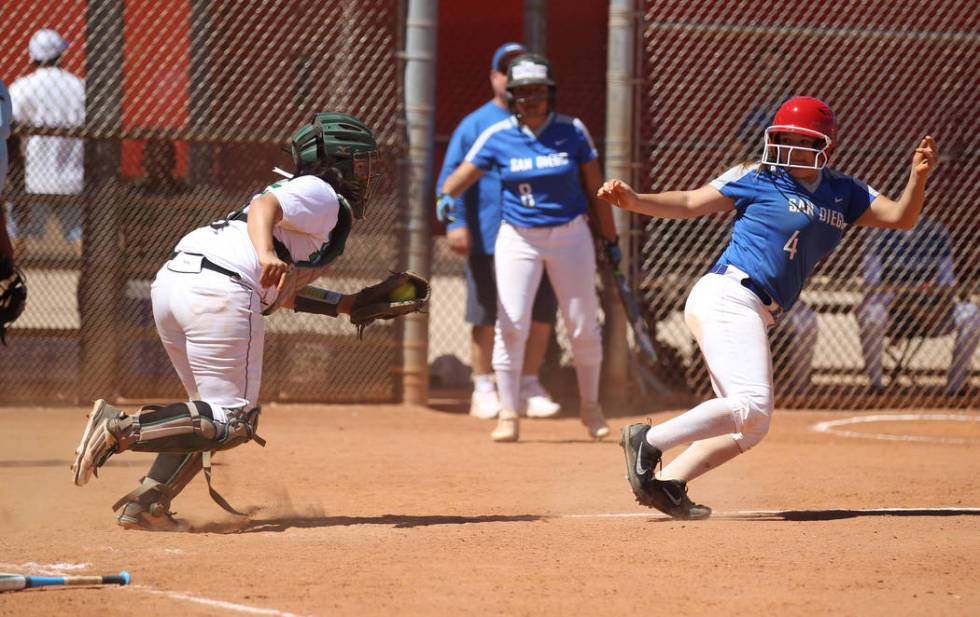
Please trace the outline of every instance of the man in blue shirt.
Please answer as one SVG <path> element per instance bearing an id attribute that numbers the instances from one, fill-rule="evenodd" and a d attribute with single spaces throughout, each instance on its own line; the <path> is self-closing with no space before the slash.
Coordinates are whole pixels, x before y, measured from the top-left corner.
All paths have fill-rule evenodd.
<path id="1" fill-rule="evenodd" d="M 498 172 L 492 171 L 484 175 L 479 182 L 457 199 L 446 198 L 437 203 L 437 218 L 447 224 L 447 241 L 454 252 L 467 257 L 465 272 L 467 283 L 466 321 L 472 324 L 471 349 L 474 389 L 471 401 L 470 415 L 482 418 L 495 418 L 500 411 L 500 403 L 493 378 L 492 355 L 497 308 L 497 290 L 494 272 L 494 248 L 501 221 L 501 180 Z M 473 144 L 487 127 L 510 117 L 506 96 L 507 68 L 511 60 L 527 51 L 522 44 L 512 42 L 499 46 L 492 58 L 490 80 L 494 95 L 492 99 L 463 119 L 453 133 L 436 186 L 441 187 L 448 176 L 458 167 Z M 532 321 L 523 368 L 521 399 L 528 417 L 554 417 L 561 410 L 539 383 L 537 374 L 543 360 L 557 311 L 557 300 L 546 274 L 535 297 Z"/>

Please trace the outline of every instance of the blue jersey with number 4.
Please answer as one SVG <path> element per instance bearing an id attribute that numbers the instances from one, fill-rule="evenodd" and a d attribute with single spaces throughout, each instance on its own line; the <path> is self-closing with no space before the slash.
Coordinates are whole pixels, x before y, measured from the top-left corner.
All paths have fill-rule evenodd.
<path id="1" fill-rule="evenodd" d="M 712 186 L 735 202 L 736 211 L 731 240 L 716 264 L 732 265 L 742 270 L 769 293 L 783 309 L 789 310 L 797 300 L 806 281 L 816 265 L 838 245 L 848 225 L 853 224 L 868 208 L 879 193 L 861 181 L 829 169 L 822 170 L 817 184 L 809 189 L 795 179 L 783 168 L 773 168 L 767 172 L 760 172 L 758 165 L 734 167 L 711 182 Z"/>
<path id="2" fill-rule="evenodd" d="M 583 123 L 576 118 L 553 113 L 536 134 L 525 126 L 521 126 L 513 116 L 489 127 L 483 132 L 466 155 L 466 160 L 484 170 L 499 170 L 503 187 L 502 212 L 503 220 L 516 227 L 550 227 L 565 224 L 588 210 L 588 202 L 581 183 L 580 165 L 596 159 L 597 155 L 592 139 Z"/>

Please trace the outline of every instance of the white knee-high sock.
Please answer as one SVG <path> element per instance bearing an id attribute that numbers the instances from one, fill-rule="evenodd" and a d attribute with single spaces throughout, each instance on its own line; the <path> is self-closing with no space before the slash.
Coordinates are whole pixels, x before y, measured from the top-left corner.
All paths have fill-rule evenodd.
<path id="1" fill-rule="evenodd" d="M 498 395 L 500 399 L 502 409 L 516 413 L 519 409 L 520 399 L 521 373 L 520 366 L 516 369 L 500 370 L 495 371 Z"/>
<path id="2" fill-rule="evenodd" d="M 710 470 L 717 467 L 740 454 L 741 450 L 731 435 L 722 435 L 713 438 L 697 441 L 692 444 L 671 461 L 668 465 L 664 466 L 660 475 L 661 480 L 682 480 L 688 482 Z"/>
<path id="3" fill-rule="evenodd" d="M 680 415 L 652 427 L 646 434 L 646 441 L 663 452 L 678 445 L 697 441 L 737 431 L 733 413 L 734 407 L 729 399 L 717 398 L 705 402 Z"/>
<path id="4" fill-rule="evenodd" d="M 582 407 L 593 406 L 598 403 L 599 393 L 599 385 L 601 369 L 601 365 L 580 366 L 576 363 L 575 367 L 579 393 Z"/>

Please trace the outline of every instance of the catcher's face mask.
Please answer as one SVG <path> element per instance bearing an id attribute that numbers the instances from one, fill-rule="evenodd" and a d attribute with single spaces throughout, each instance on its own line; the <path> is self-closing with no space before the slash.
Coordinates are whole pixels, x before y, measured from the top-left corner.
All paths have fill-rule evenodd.
<path id="1" fill-rule="evenodd" d="M 369 151 L 355 152 L 349 160 L 348 164 L 341 168 L 346 181 L 344 189 L 353 211 L 354 217 L 358 219 L 363 218 L 367 205 L 372 199 L 385 190 L 386 184 L 390 175 L 387 168 L 387 160 L 380 150 L 375 149 Z"/>

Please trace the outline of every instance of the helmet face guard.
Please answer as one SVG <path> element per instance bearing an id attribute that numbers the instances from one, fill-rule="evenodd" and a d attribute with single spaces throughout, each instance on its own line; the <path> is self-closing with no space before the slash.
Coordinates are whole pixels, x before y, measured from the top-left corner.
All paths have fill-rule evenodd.
<path id="1" fill-rule="evenodd" d="M 780 167 L 807 169 L 823 169 L 829 162 L 832 142 L 829 136 L 815 131 L 806 131 L 796 127 L 775 125 L 766 128 L 762 160 L 762 164 Z M 781 133 L 793 133 L 824 140 L 824 146 L 820 149 L 801 146 L 796 146 L 779 143 L 777 135 Z M 808 165 L 794 162 L 794 152 L 801 152 L 813 155 L 813 163 Z"/>
<path id="2" fill-rule="evenodd" d="M 835 145 L 837 126 L 836 119 L 831 109 L 819 99 L 805 96 L 794 96 L 782 104 L 775 114 L 772 124 L 766 130 L 761 164 L 781 167 L 807 169 L 822 169 L 828 164 Z M 822 147 L 810 147 L 781 144 L 778 135 L 789 133 L 822 140 Z M 793 161 L 796 152 L 805 153 L 813 158 L 811 165 Z"/>
<path id="3" fill-rule="evenodd" d="M 349 201 L 355 218 L 363 218 L 365 207 L 380 191 L 388 176 L 382 153 L 378 150 L 356 152 L 347 158 L 337 160 L 335 167 L 340 171 L 344 178 L 343 185 L 340 190 Z"/>
<path id="4" fill-rule="evenodd" d="M 296 131 L 291 140 L 291 151 L 297 174 L 311 174 L 321 176 L 349 201 L 355 218 L 361 218 L 372 195 L 376 194 L 386 175 L 379 149 L 372 131 L 361 121 L 350 115 L 332 112 L 316 113 L 310 122 Z"/>

